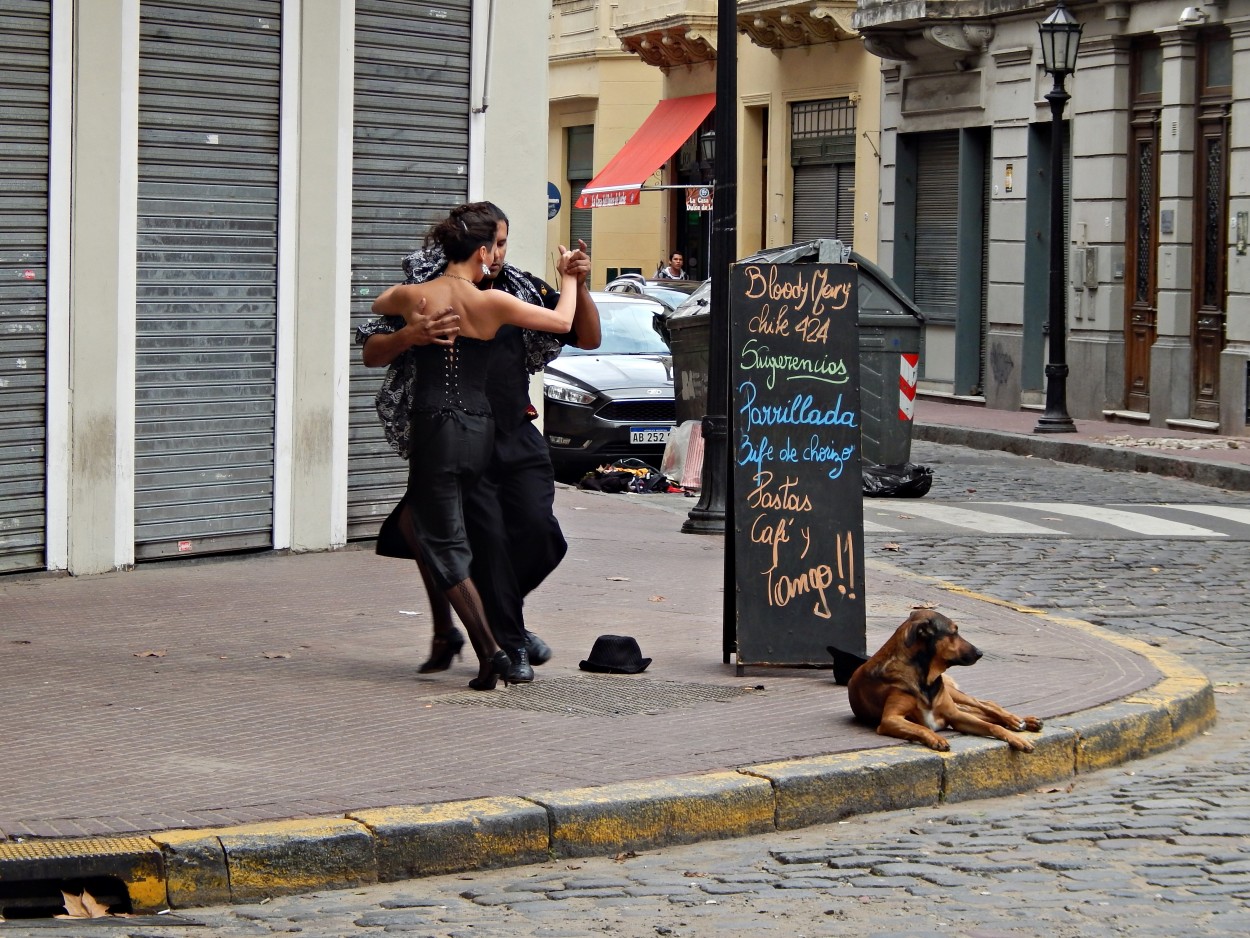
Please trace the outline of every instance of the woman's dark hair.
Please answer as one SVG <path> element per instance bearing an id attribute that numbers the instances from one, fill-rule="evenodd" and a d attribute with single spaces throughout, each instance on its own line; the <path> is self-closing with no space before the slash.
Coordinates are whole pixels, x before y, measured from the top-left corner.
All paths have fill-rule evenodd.
<path id="1" fill-rule="evenodd" d="M 432 227 L 424 240 L 426 247 L 437 243 L 451 263 L 465 261 L 482 245 L 494 246 L 498 220 L 506 221 L 499 209 L 490 202 L 464 203 L 453 209 L 446 218 Z"/>

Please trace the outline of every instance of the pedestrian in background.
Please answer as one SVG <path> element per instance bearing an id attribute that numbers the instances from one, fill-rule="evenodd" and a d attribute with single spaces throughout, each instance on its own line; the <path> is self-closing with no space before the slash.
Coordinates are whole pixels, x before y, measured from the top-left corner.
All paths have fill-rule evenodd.
<path id="1" fill-rule="evenodd" d="M 686 274 L 683 268 L 684 258 L 680 252 L 675 252 L 670 256 L 668 266 L 660 268 L 657 277 L 659 279 L 682 280 L 687 279 Z"/>

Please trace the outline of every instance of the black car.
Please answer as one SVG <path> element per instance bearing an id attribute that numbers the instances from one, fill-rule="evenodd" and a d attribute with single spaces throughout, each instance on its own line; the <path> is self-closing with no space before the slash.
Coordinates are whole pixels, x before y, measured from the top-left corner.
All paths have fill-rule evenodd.
<path id="1" fill-rule="evenodd" d="M 675 416 L 672 356 L 655 323 L 666 309 L 661 303 L 643 296 L 617 293 L 593 293 L 602 324 L 602 341 L 599 348 L 589 351 L 567 346 L 546 368 L 544 376 L 544 431 L 553 462 L 559 467 L 595 467 L 623 457 L 637 457 L 658 468 Z"/>

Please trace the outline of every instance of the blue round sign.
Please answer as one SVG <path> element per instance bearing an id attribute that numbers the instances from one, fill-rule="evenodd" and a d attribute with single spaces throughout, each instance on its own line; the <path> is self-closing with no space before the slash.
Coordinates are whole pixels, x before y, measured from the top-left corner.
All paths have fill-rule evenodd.
<path id="1" fill-rule="evenodd" d="M 549 182 L 547 191 L 548 209 L 548 219 L 550 220 L 555 218 L 561 208 L 562 200 L 560 189 L 556 184 Z"/>

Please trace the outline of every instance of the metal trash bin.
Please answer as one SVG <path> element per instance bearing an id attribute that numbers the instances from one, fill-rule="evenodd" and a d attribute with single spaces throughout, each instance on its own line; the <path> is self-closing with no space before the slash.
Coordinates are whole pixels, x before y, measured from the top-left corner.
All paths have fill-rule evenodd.
<path id="1" fill-rule="evenodd" d="M 909 462 L 912 437 L 912 411 L 924 314 L 890 277 L 875 264 L 833 239 L 818 239 L 763 251 L 741 260 L 766 263 L 851 262 L 859 266 L 859 308 L 858 323 L 861 384 L 861 453 L 863 460 L 882 465 L 899 465 Z M 706 412 L 710 322 L 710 281 L 706 282 L 664 320 L 662 328 L 672 350 L 677 423 L 702 418 Z"/>
<path id="2" fill-rule="evenodd" d="M 708 382 L 710 335 L 710 281 L 706 281 L 662 321 L 661 330 L 672 351 L 676 421 L 678 425 L 690 420 L 699 420 L 706 414 Z"/>

